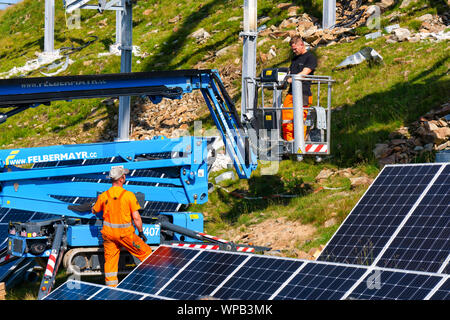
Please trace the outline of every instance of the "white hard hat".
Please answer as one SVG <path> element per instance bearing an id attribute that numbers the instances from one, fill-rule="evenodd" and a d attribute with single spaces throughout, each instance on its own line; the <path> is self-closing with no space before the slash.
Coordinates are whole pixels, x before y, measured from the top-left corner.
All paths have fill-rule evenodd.
<path id="1" fill-rule="evenodd" d="M 112 167 L 111 168 L 109 174 L 107 177 L 114 180 L 117 180 L 125 174 L 128 174 L 129 172 L 130 171 L 122 166 L 114 166 Z"/>

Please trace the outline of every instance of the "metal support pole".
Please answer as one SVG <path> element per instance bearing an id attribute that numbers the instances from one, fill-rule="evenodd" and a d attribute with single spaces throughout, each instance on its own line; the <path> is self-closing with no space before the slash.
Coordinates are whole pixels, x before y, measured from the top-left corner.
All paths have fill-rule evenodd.
<path id="1" fill-rule="evenodd" d="M 329 155 L 331 148 L 331 104 L 332 84 L 331 82 L 328 82 L 327 95 L 327 133 L 326 131 L 327 137 L 326 139 L 328 146 L 327 150 Z"/>
<path id="2" fill-rule="evenodd" d="M 304 123 L 303 118 L 303 101 L 302 80 L 301 82 L 302 76 L 294 75 L 292 78 L 292 84 L 293 106 L 293 114 L 294 136 L 294 148 L 293 152 L 299 154 L 303 154 L 305 151 Z"/>
<path id="3" fill-rule="evenodd" d="M 46 53 L 53 54 L 54 52 L 54 27 L 55 9 L 55 5 L 54 0 L 45 0 L 45 24 L 44 47 L 44 52 Z"/>
<path id="4" fill-rule="evenodd" d="M 324 30 L 332 28 L 336 23 L 336 0 L 323 0 L 323 18 L 322 25 Z"/>
<path id="5" fill-rule="evenodd" d="M 241 101 L 241 120 L 244 121 L 243 115 L 247 113 L 250 119 L 253 117 L 253 111 L 251 106 L 254 100 L 255 90 L 255 85 L 253 81 L 244 81 L 248 77 L 254 79 L 256 76 L 256 58 L 257 36 L 257 0 L 244 0 L 244 21 L 243 25 L 244 29 L 240 35 L 243 37 L 243 52 L 242 75 L 242 91 L 243 95 Z"/>
<path id="6" fill-rule="evenodd" d="M 116 45 L 120 45 L 122 40 L 122 12 L 120 11 L 116 11 Z"/>
<path id="7" fill-rule="evenodd" d="M 121 73 L 127 73 L 131 72 L 132 60 L 132 5 L 131 0 L 122 0 L 122 3 L 124 10 L 122 14 L 121 25 Z M 119 96 L 119 109 L 118 132 L 118 140 L 120 141 L 129 140 L 130 118 L 130 96 Z"/>

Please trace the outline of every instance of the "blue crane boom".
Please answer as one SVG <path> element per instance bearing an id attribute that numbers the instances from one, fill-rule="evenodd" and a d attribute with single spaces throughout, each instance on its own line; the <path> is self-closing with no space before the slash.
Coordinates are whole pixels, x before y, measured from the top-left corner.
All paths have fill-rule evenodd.
<path id="1" fill-rule="evenodd" d="M 54 101 L 106 97 L 113 97 L 121 95 L 138 96 L 147 96 L 153 103 L 159 103 L 163 98 L 178 99 L 182 98 L 183 94 L 192 92 L 194 90 L 200 90 L 211 113 L 213 119 L 222 136 L 228 153 L 233 160 L 235 168 L 240 178 L 249 178 L 257 164 L 256 157 L 250 149 L 239 116 L 231 99 L 228 95 L 217 71 L 213 70 L 177 70 L 174 71 L 128 73 L 93 75 L 27 78 L 0 80 L 0 108 L 8 109 L 7 113 L 0 113 L 0 123 L 5 121 L 11 116 L 32 107 L 36 107 L 41 104 L 48 104 Z"/>

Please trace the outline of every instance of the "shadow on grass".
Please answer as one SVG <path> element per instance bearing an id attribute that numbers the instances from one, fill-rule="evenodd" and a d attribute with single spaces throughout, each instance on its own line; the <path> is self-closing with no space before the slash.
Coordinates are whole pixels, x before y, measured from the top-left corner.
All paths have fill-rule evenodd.
<path id="1" fill-rule="evenodd" d="M 386 91 L 380 91 L 366 96 L 351 105 L 346 104 L 338 111 L 332 112 L 332 157 L 332 162 L 340 166 L 352 166 L 359 163 L 375 163 L 373 152 L 376 144 L 387 140 L 390 132 L 386 126 L 397 122 L 404 126 L 408 126 L 412 122 L 417 121 L 420 116 L 433 109 L 437 109 L 450 98 L 449 92 L 450 80 L 446 77 L 448 73 L 447 67 L 449 56 L 445 56 L 428 69 L 422 72 L 409 81 L 398 83 Z"/>
<path id="2" fill-rule="evenodd" d="M 262 176 L 254 176 L 248 180 L 249 189 L 245 190 L 236 189 L 228 193 L 220 188 L 218 192 L 219 199 L 223 202 L 228 204 L 229 210 L 225 212 L 221 213 L 221 218 L 226 221 L 235 222 L 243 215 L 258 211 L 262 211 L 273 205 L 289 205 L 292 200 L 297 197 L 305 196 L 313 191 L 311 186 L 303 182 L 301 178 L 297 178 L 289 180 L 283 178 L 278 175 L 266 175 Z"/>
<path id="3" fill-rule="evenodd" d="M 226 0 L 220 0 L 216 1 L 211 1 L 200 7 L 198 11 L 193 12 L 183 19 L 183 23 L 179 25 L 178 30 L 172 33 L 164 42 L 160 47 L 158 51 L 154 51 L 154 56 L 147 61 L 143 69 L 147 71 L 155 69 L 155 65 L 160 64 L 164 64 L 165 69 L 172 64 L 172 62 L 176 59 L 178 50 L 184 47 L 184 46 L 189 40 L 188 36 L 197 29 L 197 26 L 207 17 L 214 13 L 216 7 L 226 3 Z M 222 40 L 221 43 L 216 43 L 213 45 L 202 48 L 191 54 L 190 56 L 203 52 L 205 53 L 212 49 L 216 50 L 221 44 L 231 42 L 231 40 L 229 41 Z M 184 60 L 171 68 L 175 68 L 185 62 L 190 57 L 186 57 Z"/>

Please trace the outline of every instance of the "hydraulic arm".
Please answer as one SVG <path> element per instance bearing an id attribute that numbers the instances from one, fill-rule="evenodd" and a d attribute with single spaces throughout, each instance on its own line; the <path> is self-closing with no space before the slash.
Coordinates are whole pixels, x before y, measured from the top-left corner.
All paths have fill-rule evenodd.
<path id="1" fill-rule="evenodd" d="M 12 115 L 32 107 L 36 107 L 41 104 L 49 104 L 53 101 L 106 97 L 115 97 L 120 95 L 135 96 L 146 96 L 154 103 L 159 103 L 163 98 L 178 99 L 182 98 L 183 94 L 196 90 L 200 90 L 211 113 L 213 119 L 223 138 L 227 151 L 234 163 L 235 168 L 240 178 L 249 178 L 252 171 L 256 169 L 256 156 L 249 147 L 248 139 L 244 130 L 233 102 L 227 93 L 218 73 L 216 70 L 179 70 L 175 71 L 130 73 L 98 75 L 69 76 L 42 78 L 31 78 L 0 80 L 0 107 L 9 110 L 0 114 L 0 123 L 5 121 Z"/>

